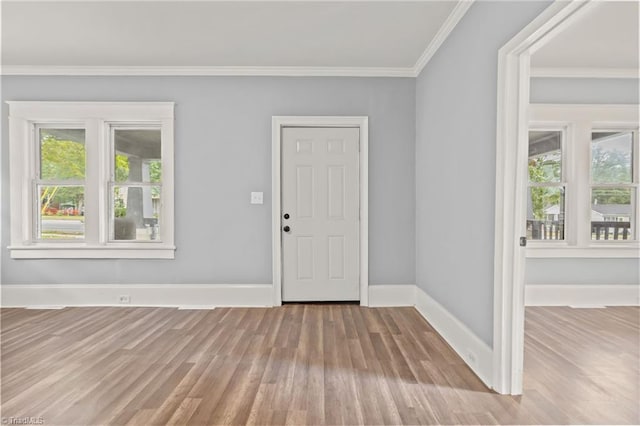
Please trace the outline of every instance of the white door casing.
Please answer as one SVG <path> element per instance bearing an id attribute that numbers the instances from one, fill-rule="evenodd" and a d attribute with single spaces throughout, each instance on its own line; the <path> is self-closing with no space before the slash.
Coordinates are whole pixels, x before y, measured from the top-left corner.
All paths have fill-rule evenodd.
<path id="1" fill-rule="evenodd" d="M 494 278 L 493 389 L 502 394 L 521 394 L 523 389 L 525 247 L 519 246 L 519 237 L 526 234 L 526 204 L 529 88 L 530 82 L 530 55 L 570 25 L 594 4 L 594 0 L 569 2 L 557 0 L 499 50 L 498 55 L 497 131 L 496 144 L 496 192 L 494 263 Z"/>
<path id="2" fill-rule="evenodd" d="M 332 127 L 287 127 L 282 129 L 282 255 L 283 272 L 282 295 L 283 301 L 326 301 L 359 300 L 359 199 L 358 160 L 359 128 Z"/>
<path id="3" fill-rule="evenodd" d="M 272 242 L 273 255 L 272 260 L 273 270 L 273 306 L 279 306 L 282 302 L 283 266 L 282 227 L 286 226 L 282 217 L 282 204 L 281 200 L 283 179 L 282 174 L 282 138 L 284 129 L 290 127 L 303 127 L 355 128 L 359 130 L 358 174 L 359 190 L 358 198 L 359 202 L 359 223 L 358 230 L 359 298 L 361 306 L 368 306 L 368 178 L 368 117 L 364 116 L 273 116 L 272 121 Z"/>

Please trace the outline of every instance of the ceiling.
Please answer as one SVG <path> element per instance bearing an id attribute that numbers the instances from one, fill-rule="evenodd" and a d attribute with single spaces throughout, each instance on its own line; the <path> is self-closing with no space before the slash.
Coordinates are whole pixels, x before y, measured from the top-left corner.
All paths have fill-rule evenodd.
<path id="1" fill-rule="evenodd" d="M 576 18 L 576 22 L 555 37 L 532 56 L 531 62 L 533 68 L 592 69 L 638 69 L 639 54 L 639 3 L 635 1 L 603 1 L 594 3 L 591 7 L 580 16 Z"/>
<path id="2" fill-rule="evenodd" d="M 124 155 L 133 155 L 145 159 L 157 159 L 161 158 L 161 129 L 115 129 L 114 134 L 114 147 L 117 152 Z"/>
<path id="3" fill-rule="evenodd" d="M 41 0 L 0 0 L 2 16 L 2 73 L 31 74 L 104 73 L 109 74 L 204 74 L 299 75 L 337 75 L 416 76 L 471 5 L 470 1 L 444 0 L 347 0 L 339 1 L 319 0 L 201 1 Z M 570 27 L 556 36 L 532 56 L 533 75 L 566 76 L 601 76 L 603 70 L 613 76 L 638 76 L 638 1 L 594 1 Z"/>
<path id="4" fill-rule="evenodd" d="M 434 40 L 449 17 L 460 6 L 458 1 L 186 1 L 101 1 L 69 2 L 47 1 L 2 1 L 2 66 L 60 66 L 199 67 L 303 67 L 412 68 Z"/>

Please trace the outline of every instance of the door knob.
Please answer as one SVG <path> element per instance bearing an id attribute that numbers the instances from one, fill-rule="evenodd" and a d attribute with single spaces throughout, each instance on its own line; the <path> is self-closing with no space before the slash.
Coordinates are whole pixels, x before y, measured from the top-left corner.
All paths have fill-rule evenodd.
<path id="1" fill-rule="evenodd" d="M 290 231 L 290 227 L 288 226 L 284 226 L 283 229 L 284 232 L 288 232 Z"/>

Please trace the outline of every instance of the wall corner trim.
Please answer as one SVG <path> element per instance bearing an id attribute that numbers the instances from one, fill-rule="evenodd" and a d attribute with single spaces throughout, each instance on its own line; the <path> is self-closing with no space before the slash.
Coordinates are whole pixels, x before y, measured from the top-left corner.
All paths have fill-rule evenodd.
<path id="1" fill-rule="evenodd" d="M 464 324 L 424 291 L 420 287 L 416 287 L 416 309 L 456 352 L 482 381 L 487 386 L 492 389 L 493 365 L 493 350 Z"/>
<path id="2" fill-rule="evenodd" d="M 121 307 L 142 306 L 165 307 L 264 307 L 273 305 L 273 292 L 271 284 L 109 284 L 4 284 L 0 287 L 2 307 L 31 307 L 64 306 L 74 307 L 85 306 L 117 306 Z M 125 304 L 118 303 L 120 295 L 130 296 L 130 303 Z"/>
<path id="3" fill-rule="evenodd" d="M 475 0 L 460 0 L 456 5 L 427 47 L 417 61 L 413 69 L 415 77 L 418 77 L 421 72 L 450 34 L 469 9 Z"/>
<path id="4" fill-rule="evenodd" d="M 542 285 L 528 284 L 525 287 L 525 306 L 565 306 L 584 307 L 607 306 L 640 306 L 640 285 L 628 284 L 630 285 L 600 285 L 562 284 L 546 284 Z"/>

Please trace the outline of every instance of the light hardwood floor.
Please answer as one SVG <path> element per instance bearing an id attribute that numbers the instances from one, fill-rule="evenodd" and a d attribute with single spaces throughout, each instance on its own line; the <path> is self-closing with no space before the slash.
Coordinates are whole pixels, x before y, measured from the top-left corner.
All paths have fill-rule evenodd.
<path id="1" fill-rule="evenodd" d="M 41 417 L 46 425 L 167 424 L 428 424 L 639 423 L 639 308 L 579 309 L 564 308 L 526 308 L 525 391 L 522 397 L 500 396 L 487 389 L 454 352 L 413 308 L 363 308 L 351 305 L 288 305 L 278 308 L 240 308 L 190 311 L 164 308 L 69 308 L 61 310 L 2 309 L 1 314 L 2 417 Z"/>

